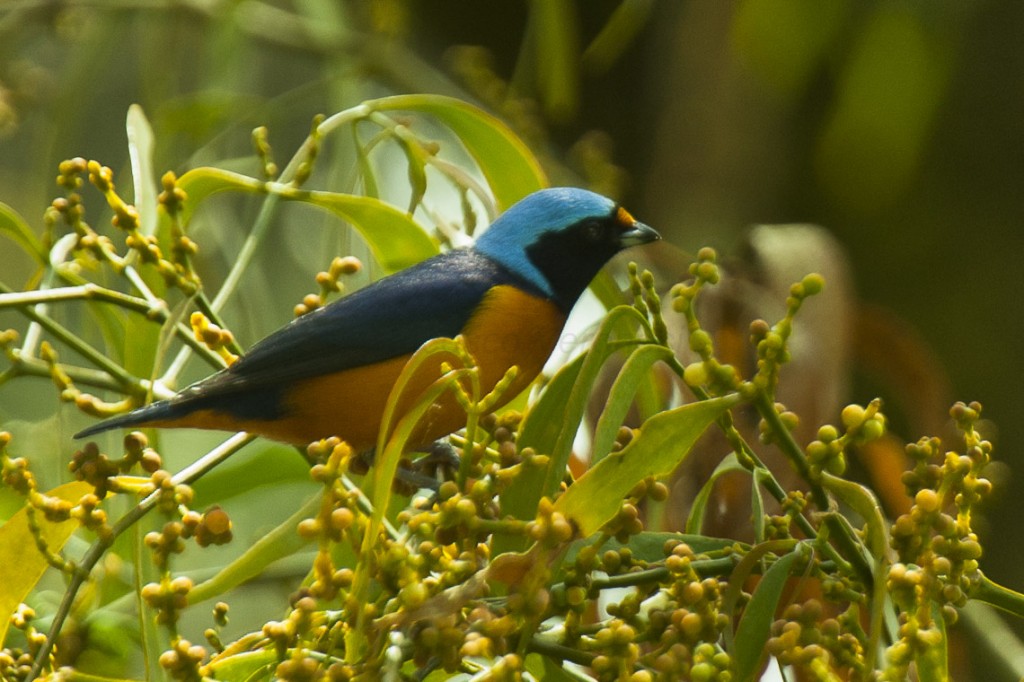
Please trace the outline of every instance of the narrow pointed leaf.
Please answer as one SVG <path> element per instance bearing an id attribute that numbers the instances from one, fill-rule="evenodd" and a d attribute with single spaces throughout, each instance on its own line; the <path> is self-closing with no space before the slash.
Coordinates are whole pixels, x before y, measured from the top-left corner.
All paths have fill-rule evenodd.
<path id="1" fill-rule="evenodd" d="M 0 527 L 0 617 L 0 644 L 4 641 L 10 622 L 10 617 L 40 580 L 49 566 L 43 554 L 37 550 L 35 539 L 29 528 L 28 511 L 23 507 Z M 41 512 L 36 512 L 42 535 L 51 551 L 59 551 L 79 526 L 78 522 L 73 519 L 57 523 L 51 523 L 45 520 Z M 93 489 L 88 483 L 75 481 L 61 485 L 49 491 L 48 495 L 74 502 Z"/>
<path id="2" fill-rule="evenodd" d="M 696 535 L 700 534 L 710 497 L 718 478 L 729 472 L 738 471 L 749 473 L 738 461 L 735 453 L 729 453 L 718 465 L 694 499 L 685 528 L 686 533 Z"/>
<path id="3" fill-rule="evenodd" d="M 214 194 L 226 191 L 238 191 L 250 193 L 271 193 L 286 199 L 310 204 L 329 211 L 352 225 L 365 240 L 384 271 L 390 274 L 437 254 L 439 250 L 437 245 L 420 225 L 405 212 L 378 199 L 370 197 L 322 191 L 309 191 L 278 183 L 265 183 L 249 176 L 213 168 L 199 168 L 186 172 L 179 180 L 179 185 L 187 194 L 185 221 L 198 203 Z"/>
<path id="4" fill-rule="evenodd" d="M 37 236 L 33 232 L 25 220 L 9 205 L 0 202 L 0 234 L 5 235 L 17 243 L 40 265 L 45 265 L 47 261 L 46 252 Z"/>
<path id="5" fill-rule="evenodd" d="M 771 565 L 759 581 L 750 601 L 745 607 L 735 636 L 733 658 L 737 673 L 737 679 L 744 682 L 754 680 L 760 669 L 760 663 L 779 601 L 787 582 L 800 555 L 798 551 L 791 551 Z"/>
<path id="6" fill-rule="evenodd" d="M 592 462 L 597 463 L 609 453 L 617 435 L 641 387 L 649 380 L 650 370 L 657 362 L 670 360 L 673 356 L 672 351 L 664 346 L 654 345 L 645 345 L 634 350 L 624 364 L 611 389 L 605 409 L 600 418 L 596 429 L 592 451 Z"/>
<path id="7" fill-rule="evenodd" d="M 533 153 L 506 124 L 481 109 L 460 100 L 444 96 L 415 94 L 395 96 L 366 102 L 367 107 L 380 111 L 416 111 L 428 114 L 441 121 L 453 131 L 480 168 L 496 198 L 499 211 L 503 211 L 525 196 L 548 185 L 548 179 Z"/>
<path id="8" fill-rule="evenodd" d="M 282 193 L 283 198 L 306 202 L 329 211 L 351 224 L 366 241 L 375 258 L 385 272 L 389 274 L 403 269 L 437 254 L 439 249 L 436 243 L 427 233 L 409 214 L 382 201 L 371 197 L 319 191 Z"/>
<path id="9" fill-rule="evenodd" d="M 126 125 L 134 188 L 134 204 L 139 213 L 141 223 L 140 228 L 144 235 L 154 235 L 158 222 L 157 199 L 158 194 L 154 180 L 153 161 L 154 134 L 141 106 L 134 104 L 129 107 Z"/>
<path id="10" fill-rule="evenodd" d="M 650 476 L 659 477 L 669 474 L 688 454 L 696 441 L 708 426 L 739 402 L 739 396 L 732 395 L 690 404 L 658 414 L 645 422 L 634 439 L 623 450 L 611 454 L 580 477 L 555 503 L 555 508 L 574 523 L 580 535 L 586 536 L 596 532 L 618 512 L 622 500 L 636 483 Z"/>
<path id="11" fill-rule="evenodd" d="M 187 225 L 195 209 L 206 199 L 213 195 L 226 191 L 237 191 L 257 194 L 265 192 L 265 183 L 249 176 L 221 169 L 209 167 L 201 167 L 187 171 L 178 178 L 178 186 L 187 194 L 187 199 L 182 207 L 181 217 L 182 223 Z"/>
<path id="12" fill-rule="evenodd" d="M 550 459 L 546 469 L 536 468 L 526 470 L 512 482 L 501 498 L 503 512 L 524 520 L 534 518 L 541 497 L 553 495 L 564 475 L 572 449 L 572 445 L 586 409 L 592 389 L 609 357 L 617 350 L 610 338 L 614 332 L 631 323 L 646 324 L 646 320 L 631 306 L 619 306 L 608 313 L 601 325 L 588 352 L 562 368 L 527 415 L 523 424 L 518 442 L 520 448 L 532 447 L 538 454 L 548 455 Z M 499 543 L 500 549 L 506 548 Z"/>

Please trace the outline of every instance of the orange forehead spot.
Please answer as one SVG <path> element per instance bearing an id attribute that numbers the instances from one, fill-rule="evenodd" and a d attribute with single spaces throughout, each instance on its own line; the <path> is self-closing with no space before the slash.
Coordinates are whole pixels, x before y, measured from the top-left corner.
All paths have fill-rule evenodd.
<path id="1" fill-rule="evenodd" d="M 628 226 L 633 226 L 636 222 L 635 218 L 626 210 L 620 206 L 617 208 L 616 215 L 616 219 L 622 224 Z"/>

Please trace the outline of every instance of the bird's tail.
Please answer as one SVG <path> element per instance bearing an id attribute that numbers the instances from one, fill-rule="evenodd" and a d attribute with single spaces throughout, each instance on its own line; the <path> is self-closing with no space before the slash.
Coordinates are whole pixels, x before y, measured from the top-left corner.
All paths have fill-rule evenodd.
<path id="1" fill-rule="evenodd" d="M 171 400 L 162 400 L 132 411 L 100 422 L 84 429 L 74 435 L 75 440 L 87 437 L 113 429 L 137 426 L 151 425 L 157 422 L 164 422 L 175 419 L 190 411 Z"/>

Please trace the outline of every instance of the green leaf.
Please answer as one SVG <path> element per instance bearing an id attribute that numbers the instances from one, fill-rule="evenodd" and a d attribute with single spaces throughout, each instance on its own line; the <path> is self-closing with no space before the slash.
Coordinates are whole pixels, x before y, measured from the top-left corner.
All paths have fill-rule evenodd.
<path id="1" fill-rule="evenodd" d="M 416 111 L 431 115 L 445 124 L 455 133 L 480 168 L 496 198 L 499 211 L 503 211 L 528 194 L 548 186 L 548 180 L 538 161 L 529 149 L 508 126 L 498 119 L 478 108 L 463 101 L 445 96 L 416 94 L 395 96 L 365 102 L 366 106 L 376 111 Z"/>
<path id="2" fill-rule="evenodd" d="M 380 194 L 376 178 L 376 174 L 369 158 L 367 146 L 362 143 L 358 133 L 358 128 L 354 123 L 351 127 L 353 142 L 356 150 L 358 166 L 363 183 L 363 195 L 378 198 Z"/>
<path id="3" fill-rule="evenodd" d="M 640 31 L 646 26 L 654 4 L 648 0 L 625 0 L 618 4 L 601 30 L 586 48 L 581 58 L 581 64 L 588 73 L 603 73 L 610 68 L 633 43 Z"/>
<path id="4" fill-rule="evenodd" d="M 649 378 L 651 367 L 659 361 L 669 361 L 673 356 L 671 349 L 658 345 L 644 345 L 634 350 L 628 357 L 611 388 L 605 408 L 596 427 L 592 452 L 592 462 L 596 464 L 610 452 L 618 432 L 635 400 L 637 393 Z"/>
<path id="5" fill-rule="evenodd" d="M 141 222 L 140 231 L 147 236 L 155 234 L 158 221 L 157 198 L 158 194 L 155 183 L 152 159 L 154 143 L 153 131 L 141 107 L 133 103 L 128 110 L 126 125 L 134 188 L 134 203 L 139 213 Z"/>
<path id="6" fill-rule="evenodd" d="M 760 669 L 760 663 L 779 601 L 795 564 L 800 557 L 800 553 L 794 549 L 775 561 L 762 577 L 744 611 L 736 632 L 732 654 L 738 681 L 754 680 Z M 732 585 L 733 578 L 729 578 Z"/>
<path id="7" fill-rule="evenodd" d="M 584 365 L 592 351 L 579 355 L 559 369 L 543 389 L 541 396 L 526 414 L 520 432 L 518 441 L 520 448 L 529 447 L 537 449 L 541 453 L 551 452 L 560 432 L 567 426 L 559 417 L 564 413 Z M 511 485 L 515 487 L 515 479 Z"/>
<path id="8" fill-rule="evenodd" d="M 501 496 L 503 512 L 519 519 L 527 520 L 535 517 L 537 506 L 542 496 L 551 495 L 557 490 L 566 469 L 576 434 L 585 412 L 592 390 L 606 361 L 619 348 L 609 339 L 614 332 L 631 323 L 646 325 L 647 321 L 632 306 L 619 306 L 608 313 L 602 322 L 590 349 L 584 354 L 561 368 L 546 388 L 541 397 L 525 417 L 518 442 L 520 448 L 530 447 L 540 454 L 550 456 L 547 468 L 529 468 L 517 477 Z M 503 540 L 496 544 L 496 550 L 507 550 Z"/>
<path id="9" fill-rule="evenodd" d="M 389 395 L 381 426 L 368 494 L 374 510 L 365 529 L 350 593 L 356 603 L 366 603 L 371 577 L 376 569 L 373 552 L 393 496 L 393 483 L 399 463 L 420 420 L 445 391 L 452 390 L 456 381 L 471 378 L 476 368 L 452 368 L 421 391 L 412 407 L 403 414 L 398 414 L 398 406 L 418 371 L 430 362 L 450 361 L 451 356 L 457 359 L 466 355 L 461 339 L 437 338 L 424 343 L 406 363 Z M 349 662 L 359 660 L 364 656 L 369 645 L 365 611 L 360 610 L 356 625 L 345 634 L 346 658 Z"/>
<path id="10" fill-rule="evenodd" d="M 352 225 L 366 241 L 375 258 L 386 273 L 395 272 L 437 254 L 439 250 L 437 245 L 420 225 L 406 213 L 376 198 L 323 191 L 309 191 L 278 183 L 266 183 L 251 177 L 225 170 L 203 167 L 186 172 L 179 180 L 179 186 L 189 195 L 182 221 L 187 221 L 191 213 L 200 202 L 214 194 L 225 191 L 238 191 L 250 193 L 271 193 L 284 199 L 306 203 L 329 211 Z"/>
<path id="11" fill-rule="evenodd" d="M 1024 618 L 1024 594 L 995 582 L 983 574 L 980 581 L 975 586 L 970 595 L 971 599 L 993 606 L 1020 618 Z"/>
<path id="12" fill-rule="evenodd" d="M 770 479 L 771 473 L 764 469 L 758 468 L 753 471 L 753 479 L 751 483 L 751 511 L 754 533 L 755 542 L 760 542 L 764 541 L 765 523 L 765 509 L 761 486 L 763 482 Z"/>
<path id="13" fill-rule="evenodd" d="M 181 218 L 182 224 L 186 225 L 190 222 L 193 212 L 204 200 L 215 194 L 226 191 L 238 191 L 256 194 L 265 193 L 265 183 L 249 176 L 217 168 L 207 167 L 199 167 L 186 172 L 178 178 L 178 186 L 187 194 L 187 199 L 184 203 L 181 210 Z"/>
<path id="14" fill-rule="evenodd" d="M 371 197 L 320 191 L 281 192 L 283 198 L 306 202 L 332 212 L 351 224 L 366 241 L 375 258 L 385 272 L 389 274 L 403 269 L 435 255 L 439 252 L 438 246 L 422 227 L 405 212 L 380 200 Z"/>
<path id="15" fill-rule="evenodd" d="M 894 615 L 887 606 L 887 596 L 886 577 L 890 563 L 888 539 L 888 533 L 880 504 L 872 491 L 861 484 L 824 472 L 821 481 L 823 487 L 853 509 L 865 522 L 867 547 L 873 556 L 872 571 L 874 583 L 873 589 L 868 651 L 875 651 L 881 642 L 884 619 L 887 613 Z"/>
<path id="16" fill-rule="evenodd" d="M 0 643 L 4 642 L 10 623 L 10 617 L 24 600 L 42 577 L 49 565 L 43 554 L 36 549 L 36 541 L 29 527 L 28 510 L 23 508 L 0 527 L 0 590 Z M 78 522 L 73 519 L 56 523 L 47 522 L 40 511 L 36 515 L 41 534 L 51 551 L 59 551 L 78 527 Z M 75 481 L 59 486 L 45 494 L 76 503 L 82 496 L 94 489 L 88 483 Z"/>
<path id="17" fill-rule="evenodd" d="M 272 679 L 274 670 L 280 662 L 276 651 L 272 647 L 255 651 L 233 652 L 229 654 L 215 656 L 207 666 L 211 678 L 219 680 L 244 681 L 266 679 Z"/>
<path id="18" fill-rule="evenodd" d="M 530 3 L 531 11 L 529 26 L 529 45 L 533 50 L 532 60 L 528 60 L 533 66 L 533 74 L 544 111 L 555 121 L 564 122 L 573 118 L 580 104 L 580 82 L 579 23 L 573 4 L 567 0 L 543 0 Z"/>
<path id="19" fill-rule="evenodd" d="M 669 473 L 689 454 L 693 445 L 706 428 L 740 400 L 738 395 L 732 395 L 693 403 L 658 414 L 645 422 L 634 439 L 622 450 L 611 454 L 585 473 L 555 503 L 555 510 L 562 513 L 576 525 L 582 536 L 596 532 L 618 512 L 622 500 L 635 484 L 649 476 L 659 477 Z"/>
<path id="20" fill-rule="evenodd" d="M 739 464 L 735 453 L 729 453 L 719 464 L 705 483 L 694 500 L 685 528 L 685 532 L 691 534 L 700 534 L 709 499 L 715 484 L 720 477 L 730 472 L 738 471 L 749 474 L 748 470 Z"/>
<path id="21" fill-rule="evenodd" d="M 40 241 L 24 219 L 11 207 L 0 201 L 0 232 L 19 244 L 29 255 L 41 265 L 46 265 L 48 259 L 47 254 Z"/>

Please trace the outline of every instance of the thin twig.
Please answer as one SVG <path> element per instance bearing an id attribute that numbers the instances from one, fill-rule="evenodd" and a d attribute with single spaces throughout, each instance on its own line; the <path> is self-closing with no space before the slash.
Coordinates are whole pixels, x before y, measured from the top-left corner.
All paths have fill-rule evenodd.
<path id="1" fill-rule="evenodd" d="M 37 653 L 33 666 L 26 680 L 30 682 L 39 676 L 73 604 L 78 591 L 88 578 L 92 570 L 117 538 L 155 507 L 164 493 L 160 490 L 156 490 L 145 497 L 114 524 L 110 533 L 92 544 L 72 574 L 70 583 L 55 614 L 46 641 Z M 238 432 L 196 461 L 171 477 L 172 485 L 189 484 L 217 466 L 243 447 L 255 439 L 257 435 Z"/>

